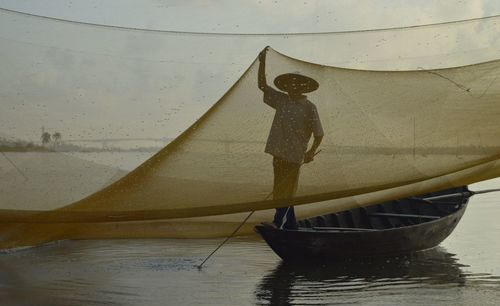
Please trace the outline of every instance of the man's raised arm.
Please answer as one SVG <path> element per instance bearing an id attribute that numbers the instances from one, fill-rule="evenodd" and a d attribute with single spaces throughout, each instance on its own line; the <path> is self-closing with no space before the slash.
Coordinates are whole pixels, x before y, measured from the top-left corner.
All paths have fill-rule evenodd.
<path id="1" fill-rule="evenodd" d="M 258 80 L 258 86 L 260 90 L 265 91 L 268 87 L 266 80 L 265 69 L 266 61 L 266 57 L 268 49 L 268 47 L 265 47 L 260 53 L 258 59 L 259 57 L 259 61 Z"/>

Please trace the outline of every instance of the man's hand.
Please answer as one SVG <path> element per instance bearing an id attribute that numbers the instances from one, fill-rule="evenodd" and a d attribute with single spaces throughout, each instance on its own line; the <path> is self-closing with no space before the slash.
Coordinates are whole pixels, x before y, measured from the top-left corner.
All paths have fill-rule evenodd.
<path id="1" fill-rule="evenodd" d="M 316 151 L 310 150 L 306 152 L 304 158 L 304 163 L 308 163 L 314 160 L 315 152 Z"/>
<path id="2" fill-rule="evenodd" d="M 304 163 L 308 163 L 314 160 L 314 156 L 318 154 L 322 150 L 316 151 L 321 143 L 323 138 L 323 135 L 319 135 L 321 136 L 315 136 L 314 139 L 313 144 L 309 150 L 305 153 L 304 159 Z"/>

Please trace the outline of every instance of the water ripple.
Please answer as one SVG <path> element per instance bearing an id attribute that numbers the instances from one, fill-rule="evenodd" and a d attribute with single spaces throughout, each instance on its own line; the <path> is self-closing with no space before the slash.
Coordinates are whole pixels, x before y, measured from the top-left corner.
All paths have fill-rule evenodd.
<path id="1" fill-rule="evenodd" d="M 173 240 L 167 239 L 96 241 L 76 241 L 0 255 L 0 300 L 8 305 L 155 305 L 163 304 L 178 305 L 345 305 L 351 304 L 364 305 L 422 305 L 424 300 L 430 305 L 442 304 L 446 305 L 467 304 L 456 299 L 493 300 L 499 293 L 500 276 L 475 270 L 459 262 L 457 256 L 439 248 L 407 257 L 376 259 L 337 261 L 296 265 L 282 263 L 262 240 L 254 238 L 235 238 L 217 252 L 200 271 L 195 267 L 220 243 L 222 239 L 196 240 Z M 469 296 L 462 296 L 465 291 Z"/>
<path id="2" fill-rule="evenodd" d="M 305 264 L 301 265 L 286 263 L 281 263 L 270 273 L 262 278 L 255 291 L 259 304 L 264 305 L 307 305 L 305 304 L 326 305 L 335 304 L 335 300 L 341 297 L 343 301 L 348 296 L 361 303 L 367 296 L 404 295 L 411 294 L 412 291 L 432 291 L 468 286 L 481 286 L 495 287 L 500 285 L 500 277 L 484 273 L 465 273 L 461 270 L 466 266 L 459 264 L 454 254 L 448 253 L 439 248 L 406 257 L 396 258 L 381 258 L 343 261 L 327 264 Z M 452 296 L 445 295 L 447 300 Z"/>

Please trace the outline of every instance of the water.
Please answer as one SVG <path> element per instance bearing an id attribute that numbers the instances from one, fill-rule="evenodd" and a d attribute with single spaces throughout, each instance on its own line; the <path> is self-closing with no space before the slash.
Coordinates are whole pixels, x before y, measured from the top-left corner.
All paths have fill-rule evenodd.
<path id="1" fill-rule="evenodd" d="M 129 171 L 132 170 L 152 156 L 153 156 L 155 152 L 112 152 L 78 152 L 64 153 L 74 157 L 104 165 L 110 166 L 111 167 Z"/>
<path id="2" fill-rule="evenodd" d="M 0 305 L 498 305 L 500 301 L 500 223 L 498 219 L 500 212 L 500 193 L 473 196 L 462 220 L 452 235 L 437 248 L 407 257 L 386 259 L 308 264 L 306 257 L 302 265 L 285 265 L 258 236 L 234 238 L 213 256 L 200 271 L 195 267 L 220 243 L 221 239 L 189 240 L 159 239 L 137 240 L 65 241 L 19 251 L 0 254 Z M 474 190 L 500 187 L 500 178 L 470 186 Z M 134 164 L 128 161 L 122 168 L 130 169 Z"/>

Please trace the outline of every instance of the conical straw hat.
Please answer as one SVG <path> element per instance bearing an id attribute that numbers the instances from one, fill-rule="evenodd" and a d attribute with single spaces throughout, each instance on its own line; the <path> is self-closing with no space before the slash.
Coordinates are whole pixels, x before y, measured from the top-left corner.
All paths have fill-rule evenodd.
<path id="1" fill-rule="evenodd" d="M 275 86 L 279 89 L 286 92 L 294 91 L 302 93 L 306 93 L 311 92 L 316 90 L 319 86 L 318 82 L 311 78 L 303 75 L 299 73 L 286 73 L 276 77 L 274 81 Z"/>

